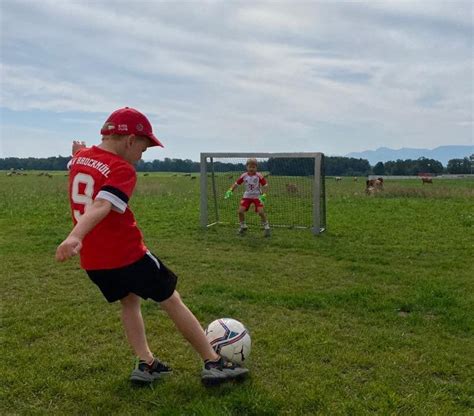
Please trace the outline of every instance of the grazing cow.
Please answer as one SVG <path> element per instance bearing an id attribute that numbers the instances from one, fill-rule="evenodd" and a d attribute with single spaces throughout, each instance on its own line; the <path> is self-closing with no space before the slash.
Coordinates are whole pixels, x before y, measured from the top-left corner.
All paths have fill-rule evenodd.
<path id="1" fill-rule="evenodd" d="M 358 177 L 353 177 L 353 181 L 356 182 L 358 181 Z"/>
<path id="2" fill-rule="evenodd" d="M 192 180 L 197 178 L 195 177 L 197 176 L 191 176 L 190 180 L 191 178 Z"/>
<path id="3" fill-rule="evenodd" d="M 148 173 L 144 173 L 143 176 L 148 176 L 150 174 Z"/>
<path id="4" fill-rule="evenodd" d="M 422 183 L 424 185 L 426 183 L 432 184 L 433 182 L 432 178 L 430 177 L 421 177 Z"/>
<path id="5" fill-rule="evenodd" d="M 369 195 L 375 194 L 376 192 L 381 191 L 384 189 L 384 181 L 382 177 L 380 177 L 376 179 L 368 179 L 366 182 L 366 193 Z"/>
<path id="6" fill-rule="evenodd" d="M 23 174 L 19 171 L 14 170 L 16 169 L 11 168 L 9 172 L 8 171 L 7 176 L 13 176 L 17 175 L 21 176 Z"/>
<path id="7" fill-rule="evenodd" d="M 336 182 L 338 182 L 342 180 L 342 177 L 335 177 Z"/>
<path id="8" fill-rule="evenodd" d="M 286 186 L 286 191 L 291 194 L 297 193 L 298 189 L 296 184 L 292 183 L 288 183 L 284 186 Z"/>

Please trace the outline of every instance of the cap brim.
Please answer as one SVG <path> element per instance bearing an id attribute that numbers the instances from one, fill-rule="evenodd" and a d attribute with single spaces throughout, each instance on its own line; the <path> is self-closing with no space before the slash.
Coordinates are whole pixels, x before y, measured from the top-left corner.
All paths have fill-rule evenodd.
<path id="1" fill-rule="evenodd" d="M 158 139 L 158 138 L 151 133 L 146 136 L 153 142 L 151 143 L 153 143 L 151 147 L 156 146 L 164 147 L 164 146 Z"/>

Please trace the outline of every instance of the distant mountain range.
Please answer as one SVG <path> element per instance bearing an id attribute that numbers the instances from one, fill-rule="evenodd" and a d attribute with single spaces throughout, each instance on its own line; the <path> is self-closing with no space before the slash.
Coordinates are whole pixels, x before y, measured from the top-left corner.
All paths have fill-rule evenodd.
<path id="1" fill-rule="evenodd" d="M 421 157 L 438 160 L 445 166 L 447 165 L 448 161 L 452 159 L 468 157 L 474 153 L 474 146 L 458 145 L 449 145 L 445 146 L 441 146 L 434 149 L 412 148 L 390 149 L 391 148 L 382 147 L 375 150 L 369 150 L 361 152 L 352 152 L 347 154 L 346 157 L 367 159 L 372 166 L 380 161 L 385 162 L 390 161 L 394 161 L 398 159 L 417 159 Z"/>

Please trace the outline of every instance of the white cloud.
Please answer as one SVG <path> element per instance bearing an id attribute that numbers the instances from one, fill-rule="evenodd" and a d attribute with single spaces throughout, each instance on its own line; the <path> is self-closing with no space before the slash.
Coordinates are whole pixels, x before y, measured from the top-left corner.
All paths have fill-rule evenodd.
<path id="1" fill-rule="evenodd" d="M 5 0 L 1 4 L 2 89 L 1 106 L 20 114 L 27 110 L 40 110 L 54 117 L 67 118 L 79 130 L 84 127 L 76 113 L 106 114 L 123 105 L 135 106 L 149 114 L 159 135 L 173 139 L 162 155 L 196 159 L 203 141 L 229 151 L 244 145 L 250 150 L 289 150 L 288 146 L 318 146 L 318 150 L 343 153 L 381 146 L 401 147 L 405 145 L 435 147 L 457 137 L 460 144 L 471 141 L 473 87 L 472 70 L 472 5 L 468 2 L 266 2 L 242 3 L 217 2 L 181 3 L 142 2 L 106 1 L 85 2 L 44 0 L 39 2 Z M 12 128 L 15 120 L 6 119 L 4 123 Z M 14 153 L 15 144 L 3 148 Z M 34 118 L 29 121 L 34 129 Z"/>
<path id="2" fill-rule="evenodd" d="M 81 85 L 59 80 L 52 78 L 49 73 L 38 68 L 9 65 L 0 65 L 0 70 L 2 74 L 2 81 L 4 86 L 2 89 L 2 101 L 8 108 L 19 111 L 23 110 L 36 109 L 65 112 L 68 111 L 102 111 L 105 105 L 109 104 L 100 96 L 89 90 L 84 90 Z"/>

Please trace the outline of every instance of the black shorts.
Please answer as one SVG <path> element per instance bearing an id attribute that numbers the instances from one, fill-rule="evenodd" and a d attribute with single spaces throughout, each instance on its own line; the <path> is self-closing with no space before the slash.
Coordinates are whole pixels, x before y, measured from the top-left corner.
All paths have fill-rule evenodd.
<path id="1" fill-rule="evenodd" d="M 176 288 L 177 276 L 170 270 L 156 257 L 148 251 L 141 259 L 130 265 L 120 268 L 114 269 L 92 270 L 86 270 L 91 280 L 97 285 L 108 302 L 114 302 L 125 297 L 130 293 L 134 293 L 144 299 L 150 298 L 158 302 L 162 302 L 170 297 Z"/>

